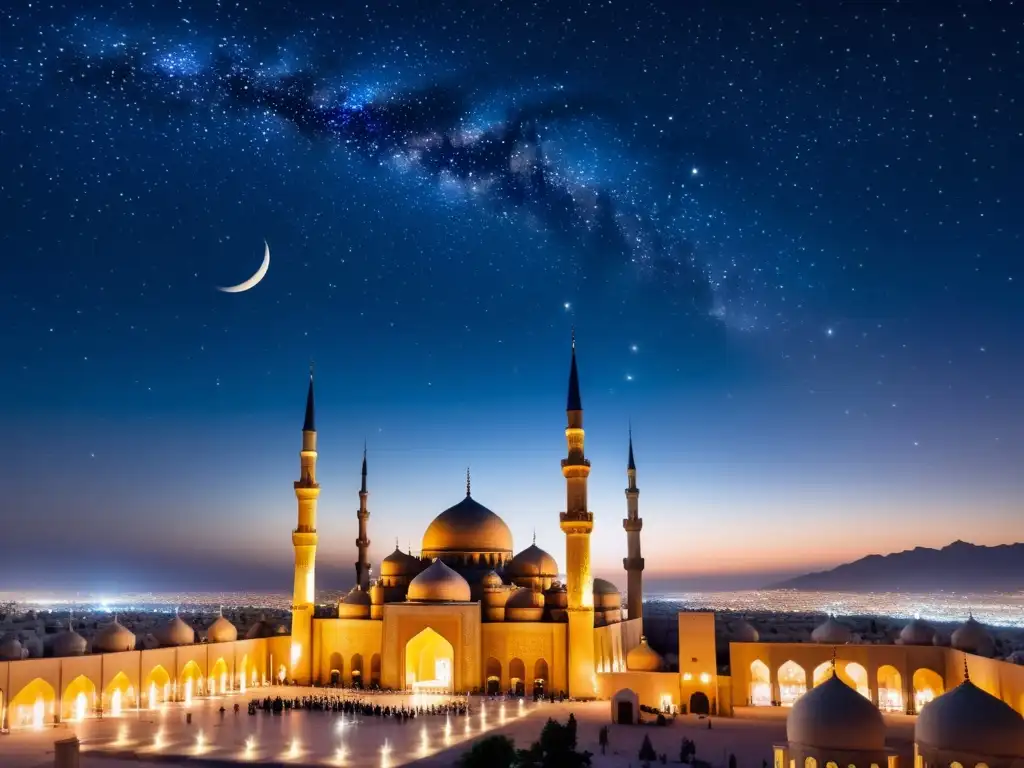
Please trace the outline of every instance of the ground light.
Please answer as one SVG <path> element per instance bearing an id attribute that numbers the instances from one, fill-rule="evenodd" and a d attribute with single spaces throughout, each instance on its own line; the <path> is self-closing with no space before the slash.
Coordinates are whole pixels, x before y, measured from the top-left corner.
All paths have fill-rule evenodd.
<path id="1" fill-rule="evenodd" d="M 347 758 L 347 750 L 344 744 L 338 746 L 335 756 L 335 764 L 339 766 L 344 766 L 346 762 Z"/>
<path id="2" fill-rule="evenodd" d="M 202 730 L 200 730 L 196 737 L 195 754 L 202 755 L 206 750 L 206 739 L 204 734 Z"/>
<path id="3" fill-rule="evenodd" d="M 389 741 L 385 740 L 384 744 L 380 747 L 381 761 L 381 768 L 390 768 L 390 761 L 391 747 Z"/>

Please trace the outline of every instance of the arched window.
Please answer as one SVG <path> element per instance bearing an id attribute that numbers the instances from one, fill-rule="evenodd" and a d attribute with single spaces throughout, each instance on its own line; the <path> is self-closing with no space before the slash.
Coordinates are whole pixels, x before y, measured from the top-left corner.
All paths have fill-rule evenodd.
<path id="1" fill-rule="evenodd" d="M 826 763 L 826 768 L 839 768 L 838 764 L 836 762 L 830 761 Z"/>
<path id="2" fill-rule="evenodd" d="M 804 763 L 804 768 L 817 768 L 817 762 L 815 758 L 811 757 L 806 757 Z"/>

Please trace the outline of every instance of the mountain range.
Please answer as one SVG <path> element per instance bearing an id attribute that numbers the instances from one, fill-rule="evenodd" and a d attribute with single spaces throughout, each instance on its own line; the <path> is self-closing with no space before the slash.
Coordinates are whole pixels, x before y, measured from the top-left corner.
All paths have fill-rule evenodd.
<path id="1" fill-rule="evenodd" d="M 958 540 L 940 549 L 920 547 L 886 555 L 873 554 L 830 570 L 806 574 L 771 585 L 768 589 L 793 589 L 811 591 L 910 591 L 1005 592 L 1024 591 L 1024 543 L 990 546 L 976 545 Z"/>

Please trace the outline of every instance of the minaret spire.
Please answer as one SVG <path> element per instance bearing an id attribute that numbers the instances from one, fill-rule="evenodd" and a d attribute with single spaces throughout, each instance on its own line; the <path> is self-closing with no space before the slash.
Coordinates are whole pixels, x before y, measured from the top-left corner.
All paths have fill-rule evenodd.
<path id="1" fill-rule="evenodd" d="M 356 584 L 363 592 L 368 591 L 370 578 L 370 566 L 368 552 L 370 541 L 367 534 L 368 519 L 370 515 L 367 504 L 368 495 L 367 484 L 367 452 L 366 443 L 364 439 L 364 445 L 361 470 L 361 485 L 359 493 L 359 508 L 357 512 L 358 528 L 358 535 L 356 542 L 358 556 L 355 565 L 357 578 Z M 398 543 L 396 538 L 396 551 L 398 548 Z"/>
<path id="2" fill-rule="evenodd" d="M 311 362 L 300 457 L 300 479 L 293 483 L 298 506 L 298 519 L 292 537 L 295 558 L 292 609 L 291 646 L 289 678 L 301 685 L 308 685 L 312 682 L 312 625 L 315 597 L 315 559 L 318 540 L 316 525 L 316 514 L 320 487 L 316 479 L 317 453 L 317 434 L 315 426 L 313 367 Z"/>
<path id="3" fill-rule="evenodd" d="M 466 474 L 466 496 L 470 498 L 471 492 L 471 484 L 470 469 L 467 465 Z"/>
<path id="4" fill-rule="evenodd" d="M 570 697 L 588 699 L 595 697 L 594 628 L 594 612 L 593 581 L 591 569 L 590 538 L 593 528 L 593 514 L 588 510 L 587 489 L 590 464 L 584 453 L 583 411 L 579 388 L 579 379 L 575 346 L 575 330 L 573 329 L 566 415 L 567 421 L 565 432 L 568 450 L 567 457 L 561 461 L 562 473 L 566 481 L 566 511 L 560 514 L 560 526 L 566 537 L 566 582 L 568 607 L 568 639 L 570 664 L 568 684 Z"/>
<path id="5" fill-rule="evenodd" d="M 643 598 L 642 575 L 644 568 L 644 558 L 642 557 L 640 535 L 643 524 L 638 508 L 639 490 L 636 483 L 636 468 L 633 447 L 631 422 L 629 426 L 627 471 L 628 484 L 625 493 L 627 501 L 627 516 L 623 521 L 623 527 L 627 534 L 627 556 L 623 561 L 623 566 L 627 573 L 627 607 L 629 619 L 643 619 Z"/>

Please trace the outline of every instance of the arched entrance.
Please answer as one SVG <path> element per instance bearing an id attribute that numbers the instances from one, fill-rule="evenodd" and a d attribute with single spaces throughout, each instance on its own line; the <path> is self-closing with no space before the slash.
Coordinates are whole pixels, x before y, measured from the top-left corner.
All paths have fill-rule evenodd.
<path id="1" fill-rule="evenodd" d="M 880 710 L 890 712 L 904 712 L 906 705 L 904 700 L 901 675 L 897 669 L 890 665 L 884 665 L 878 668 L 877 674 L 878 696 L 878 705 Z"/>
<path id="2" fill-rule="evenodd" d="M 66 688 L 62 698 L 61 715 L 63 720 L 80 722 L 89 717 L 96 707 L 96 686 L 89 678 L 83 675 L 79 675 L 70 682 Z"/>
<path id="3" fill-rule="evenodd" d="M 135 706 L 135 691 L 129 679 L 125 673 L 121 670 L 112 679 L 104 691 L 104 713 L 115 717 L 121 715 L 125 709 Z"/>
<path id="4" fill-rule="evenodd" d="M 813 670 L 812 677 L 812 688 L 820 685 L 828 680 L 832 677 L 833 671 L 832 662 L 827 661 L 820 664 Z"/>
<path id="5" fill-rule="evenodd" d="M 703 691 L 697 691 L 690 696 L 689 703 L 689 711 L 691 714 L 706 715 L 710 715 L 710 702 L 708 697 Z"/>
<path id="6" fill-rule="evenodd" d="M 247 688 L 249 667 L 247 654 L 244 654 L 237 669 L 238 681 L 238 689 L 240 693 L 245 693 Z"/>
<path id="7" fill-rule="evenodd" d="M 770 679 L 770 671 L 768 666 L 760 660 L 756 659 L 751 663 L 750 674 L 750 704 L 753 706 L 770 706 L 772 703 L 772 693 Z"/>
<path id="8" fill-rule="evenodd" d="M 359 689 L 363 688 L 363 682 L 362 678 L 363 670 L 363 660 L 361 654 L 353 654 L 351 665 L 352 685 L 353 688 Z"/>
<path id="9" fill-rule="evenodd" d="M 631 725 L 636 723 L 639 710 L 639 700 L 637 694 L 629 689 L 623 689 L 616 692 L 612 697 L 612 719 L 615 724 Z"/>
<path id="10" fill-rule="evenodd" d="M 202 692 L 203 675 L 198 665 L 195 661 L 191 660 L 184 665 L 180 678 L 179 688 L 181 699 L 187 706 L 191 706 L 194 697 L 200 695 Z"/>
<path id="11" fill-rule="evenodd" d="M 526 676 L 525 665 L 521 659 L 513 658 L 509 665 L 509 675 L 511 687 L 516 696 L 523 696 L 525 691 Z"/>
<path id="12" fill-rule="evenodd" d="M 777 676 L 779 685 L 780 697 L 781 706 L 790 706 L 806 692 L 806 671 L 794 661 L 790 660 L 780 666 Z"/>
<path id="13" fill-rule="evenodd" d="M 333 652 L 330 658 L 330 684 L 335 687 L 342 684 L 344 663 L 341 653 Z"/>
<path id="14" fill-rule="evenodd" d="M 533 694 L 534 699 L 544 697 L 546 686 L 546 682 L 548 678 L 548 667 L 547 662 L 543 659 L 538 659 L 535 664 L 534 669 Z"/>
<path id="15" fill-rule="evenodd" d="M 944 688 L 941 676 L 933 670 L 925 668 L 919 668 L 913 674 L 912 679 L 915 711 L 919 713 L 924 706 L 942 693 Z"/>
<path id="16" fill-rule="evenodd" d="M 218 658 L 211 669 L 208 691 L 211 695 L 215 693 L 225 694 L 228 689 L 228 682 L 229 678 L 227 662 L 222 658 Z"/>
<path id="17" fill-rule="evenodd" d="M 380 687 L 381 673 L 381 655 L 376 653 L 371 656 L 370 665 L 370 687 L 375 689 Z"/>
<path id="18" fill-rule="evenodd" d="M 860 664 L 856 662 L 848 662 L 843 668 L 842 679 L 866 698 L 870 699 L 870 693 L 867 670 Z"/>
<path id="19" fill-rule="evenodd" d="M 495 657 L 489 657 L 485 664 L 485 688 L 487 695 L 498 695 L 501 691 L 501 664 Z"/>
<path id="20" fill-rule="evenodd" d="M 52 686 L 40 678 L 35 678 L 25 686 L 10 700 L 8 718 L 10 727 L 29 727 L 40 729 L 53 722 L 56 705 L 56 695 Z"/>
<path id="21" fill-rule="evenodd" d="M 405 654 L 405 686 L 416 692 L 452 692 L 454 685 L 454 650 L 450 642 L 432 628 L 427 627 L 407 642 Z"/>
<path id="22" fill-rule="evenodd" d="M 158 707 L 160 703 L 168 701 L 170 697 L 170 677 L 163 665 L 156 665 L 148 674 L 144 681 L 141 693 L 148 708 L 152 709 Z"/>

